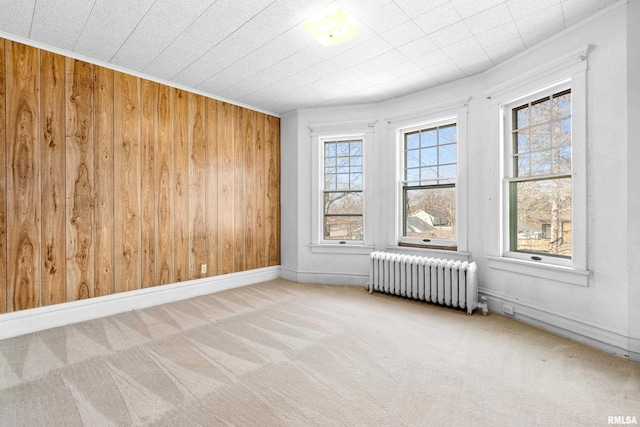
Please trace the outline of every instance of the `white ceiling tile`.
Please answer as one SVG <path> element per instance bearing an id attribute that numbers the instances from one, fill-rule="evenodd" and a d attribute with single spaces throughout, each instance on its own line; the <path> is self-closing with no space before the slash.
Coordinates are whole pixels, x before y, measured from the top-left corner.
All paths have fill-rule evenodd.
<path id="1" fill-rule="evenodd" d="M 183 0 L 179 2 L 172 0 L 157 0 L 132 33 L 116 53 L 113 59 L 113 63 L 135 70 L 141 70 L 147 65 L 159 54 L 214 2 L 216 0 Z"/>
<path id="2" fill-rule="evenodd" d="M 409 21 L 409 17 L 393 2 L 389 2 L 378 9 L 369 11 L 361 15 L 357 15 L 358 18 L 371 29 L 379 34 L 381 34 L 406 22 Z"/>
<path id="3" fill-rule="evenodd" d="M 564 20 L 562 12 L 562 8 L 559 4 L 527 16 L 521 19 L 515 21 L 517 27 L 525 46 L 529 47 L 564 29 Z"/>
<path id="4" fill-rule="evenodd" d="M 391 50 L 376 57 L 370 59 L 360 64 L 361 67 L 368 68 L 376 70 L 385 70 L 393 67 L 397 64 L 403 63 L 407 59 L 402 53 L 397 50 Z"/>
<path id="5" fill-rule="evenodd" d="M 464 74 L 468 76 L 484 71 L 494 65 L 489 56 L 482 50 L 479 50 L 456 58 L 452 60 Z"/>
<path id="6" fill-rule="evenodd" d="M 377 10 L 393 0 L 338 0 L 338 3 L 349 13 L 355 16 L 360 17 L 368 13 L 373 10 Z"/>
<path id="7" fill-rule="evenodd" d="M 28 38 L 30 34 L 33 15 L 35 4 L 35 0 L 22 0 L 18 1 L 12 0 L 0 0 L 0 9 L 2 12 L 0 15 L 0 31 L 16 35 L 22 37 Z"/>
<path id="8" fill-rule="evenodd" d="M 413 59 L 413 63 L 415 64 L 424 70 L 434 66 L 450 60 L 445 53 L 441 50 L 435 50 L 430 53 Z"/>
<path id="9" fill-rule="evenodd" d="M 484 47 L 491 46 L 504 41 L 520 37 L 518 30 L 514 22 L 511 22 L 475 35 L 476 40 Z"/>
<path id="10" fill-rule="evenodd" d="M 513 22 L 510 12 L 505 4 L 501 4 L 499 5 L 465 19 L 465 23 L 469 29 L 474 34 L 481 33 L 508 23 Z"/>
<path id="11" fill-rule="evenodd" d="M 461 21 L 461 17 L 454 7 L 449 3 L 445 3 L 445 4 L 433 10 L 419 16 L 413 19 L 416 24 L 420 27 L 425 34 L 429 34 Z"/>
<path id="12" fill-rule="evenodd" d="M 142 18 L 153 4 L 153 0 L 143 0 L 132 2 L 128 0 L 96 0 L 92 10 L 80 35 L 75 46 L 74 51 L 83 55 L 105 61 L 109 61 L 131 33 Z"/>
<path id="13" fill-rule="evenodd" d="M 270 64 L 277 63 L 304 49 L 315 41 L 304 37 L 305 33 L 303 27 L 298 26 L 274 39 L 232 65 L 224 69 L 220 72 L 212 76 L 200 85 L 200 87 L 215 88 L 219 91 L 238 83 L 241 83 L 258 73 Z M 209 82 L 215 82 L 215 86 L 211 86 Z"/>
<path id="14" fill-rule="evenodd" d="M 169 79 L 178 73 L 227 37 L 270 4 L 274 0 L 256 0 L 249 2 L 238 2 L 234 0 L 218 0 L 209 8 L 143 70 L 146 73 L 165 79 Z"/>
<path id="15" fill-rule="evenodd" d="M 550 7 L 560 5 L 561 1 L 559 0 L 539 0 L 535 1 L 527 0 L 507 0 L 506 4 L 514 20 L 520 19 L 532 14 L 539 12 Z"/>
<path id="16" fill-rule="evenodd" d="M 483 52 L 482 48 L 475 38 L 468 38 L 445 47 L 442 50 L 446 56 L 452 59 L 458 58 L 462 56 L 473 54 L 475 52 Z"/>
<path id="17" fill-rule="evenodd" d="M 616 0 L 563 0 L 562 5 L 566 27 L 570 26 L 576 23 L 601 9 L 606 6 L 615 3 Z"/>
<path id="18" fill-rule="evenodd" d="M 411 61 L 407 61 L 399 64 L 394 64 L 392 67 L 388 68 L 389 73 L 393 75 L 394 77 L 399 78 L 422 70 L 423 69 Z"/>
<path id="19" fill-rule="evenodd" d="M 39 0 L 36 2 L 30 37 L 35 40 L 67 50 L 72 51 L 87 19 L 94 3 L 81 0 L 72 0 L 61 2 L 54 0 Z"/>
<path id="20" fill-rule="evenodd" d="M 483 11 L 491 8 L 499 4 L 504 2 L 506 0 L 451 0 L 451 3 L 456 9 L 460 14 L 463 19 L 467 18 Z"/>
<path id="21" fill-rule="evenodd" d="M 513 56 L 521 52 L 526 48 L 522 40 L 518 37 L 513 39 L 505 40 L 501 42 L 485 48 L 485 51 L 492 60 L 494 64 L 497 64 L 512 57 Z"/>
<path id="22" fill-rule="evenodd" d="M 405 55 L 409 59 L 422 56 L 432 52 L 439 48 L 431 41 L 429 37 L 425 36 L 421 38 L 400 47 L 398 50 Z"/>
<path id="23" fill-rule="evenodd" d="M 441 48 L 452 44 L 465 39 L 472 37 L 472 34 L 462 21 L 455 24 L 449 26 L 431 34 L 428 36 L 437 46 Z"/>
<path id="24" fill-rule="evenodd" d="M 465 75 L 453 61 L 449 60 L 448 61 L 435 65 L 431 67 L 424 70 L 440 83 L 443 83 L 461 78 L 465 76 Z"/>
<path id="25" fill-rule="evenodd" d="M 423 70 L 421 70 L 416 72 L 406 75 L 400 78 L 400 80 L 417 90 L 422 88 L 426 85 L 436 85 L 438 82 L 429 74 Z"/>
<path id="26" fill-rule="evenodd" d="M 412 21 L 408 21 L 382 34 L 380 36 L 392 45 L 392 46 L 397 47 L 401 46 L 425 36 L 424 32 Z"/>
<path id="27" fill-rule="evenodd" d="M 450 0 L 394 0 L 397 5 L 409 16 L 413 18 L 423 14 L 436 8 L 448 2 Z"/>

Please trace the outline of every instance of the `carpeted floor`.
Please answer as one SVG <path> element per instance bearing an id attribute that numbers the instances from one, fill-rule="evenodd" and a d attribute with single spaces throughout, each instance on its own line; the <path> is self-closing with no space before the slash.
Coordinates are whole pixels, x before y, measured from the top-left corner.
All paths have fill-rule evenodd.
<path id="1" fill-rule="evenodd" d="M 640 364 L 630 362 L 495 314 L 484 317 L 381 294 L 370 295 L 361 287 L 302 285 L 278 280 L 0 341 L 0 426 L 103 426 L 150 425 L 175 426 L 203 425 L 276 426 L 407 426 L 422 425 L 527 426 L 608 425 L 608 416 L 634 416 L 640 420 Z"/>

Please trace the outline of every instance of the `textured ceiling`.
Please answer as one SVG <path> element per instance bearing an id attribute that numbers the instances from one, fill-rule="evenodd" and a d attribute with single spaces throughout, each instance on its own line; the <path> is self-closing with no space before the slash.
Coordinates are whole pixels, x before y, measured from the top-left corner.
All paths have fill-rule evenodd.
<path id="1" fill-rule="evenodd" d="M 227 100 L 278 114 L 299 108 L 383 101 L 483 71 L 615 2 L 610 0 L 342 0 L 337 1 L 350 15 L 361 34 L 342 44 L 326 48 L 305 33 L 300 24 L 315 12 L 334 2 L 321 0 L 0 0 L 0 32 L 47 46 L 106 63 Z"/>

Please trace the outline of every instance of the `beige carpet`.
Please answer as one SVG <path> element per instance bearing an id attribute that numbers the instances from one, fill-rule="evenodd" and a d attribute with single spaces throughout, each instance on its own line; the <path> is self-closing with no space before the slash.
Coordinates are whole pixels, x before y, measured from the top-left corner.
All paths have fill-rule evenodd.
<path id="1" fill-rule="evenodd" d="M 381 294 L 370 295 L 360 287 L 302 285 L 279 280 L 0 341 L 0 426 L 121 426 L 125 425 L 372 426 L 454 425 L 458 426 L 607 425 L 609 416 L 636 416 L 640 421 L 640 364 L 630 362 L 495 314 L 484 317 Z"/>

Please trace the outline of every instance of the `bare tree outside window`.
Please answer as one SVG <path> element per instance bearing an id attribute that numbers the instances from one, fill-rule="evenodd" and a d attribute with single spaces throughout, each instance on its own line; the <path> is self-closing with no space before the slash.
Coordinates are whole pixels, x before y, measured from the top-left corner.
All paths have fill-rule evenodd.
<path id="1" fill-rule="evenodd" d="M 518 106 L 512 110 L 513 162 L 514 177 L 510 182 L 510 230 L 511 250 L 546 254 L 571 258 L 572 254 L 571 220 L 572 216 L 571 147 L 571 91 L 567 90 Z"/>

